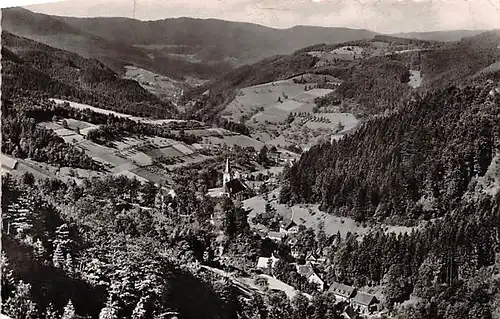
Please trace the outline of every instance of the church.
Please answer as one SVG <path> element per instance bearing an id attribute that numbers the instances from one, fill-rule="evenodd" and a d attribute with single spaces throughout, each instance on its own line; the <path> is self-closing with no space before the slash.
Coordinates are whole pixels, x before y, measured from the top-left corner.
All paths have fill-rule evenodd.
<path id="1" fill-rule="evenodd" d="M 229 158 L 226 158 L 225 168 L 223 173 L 222 180 L 222 187 L 218 188 L 209 189 L 207 196 L 218 198 L 225 197 L 238 200 L 243 200 L 248 198 L 252 196 L 252 191 L 246 184 L 242 179 L 238 171 L 234 172 L 233 171 L 230 164 Z"/>

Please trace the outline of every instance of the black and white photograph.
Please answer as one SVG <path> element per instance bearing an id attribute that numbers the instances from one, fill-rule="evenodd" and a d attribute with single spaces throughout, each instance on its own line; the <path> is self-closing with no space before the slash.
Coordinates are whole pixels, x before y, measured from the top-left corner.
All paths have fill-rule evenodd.
<path id="1" fill-rule="evenodd" d="M 4 4 L 2 0 L 1 19 L 1 319 L 500 319 L 500 0 L 69 0 Z"/>

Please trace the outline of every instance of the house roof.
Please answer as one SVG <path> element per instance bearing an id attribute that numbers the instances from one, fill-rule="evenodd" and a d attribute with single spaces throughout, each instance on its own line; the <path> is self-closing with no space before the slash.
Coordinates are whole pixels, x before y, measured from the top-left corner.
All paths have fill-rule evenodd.
<path id="1" fill-rule="evenodd" d="M 297 225 L 293 220 L 289 220 L 291 221 L 286 222 L 283 224 L 283 228 L 286 230 L 288 230 L 294 226 L 298 226 Z"/>
<path id="2" fill-rule="evenodd" d="M 357 313 L 352 306 L 348 305 L 344 310 L 344 312 L 343 314 L 345 318 L 352 319 L 359 317 Z"/>
<path id="3" fill-rule="evenodd" d="M 268 232 L 267 237 L 273 239 L 277 239 L 281 240 L 285 235 L 284 233 L 278 232 Z"/>
<path id="4" fill-rule="evenodd" d="M 12 158 L 3 154 L 0 154 L 0 162 L 1 166 L 7 169 L 11 170 L 15 169 L 17 162 L 18 161 L 13 158 Z"/>
<path id="5" fill-rule="evenodd" d="M 375 296 L 367 293 L 361 292 L 357 292 L 353 299 L 353 303 L 354 302 L 361 305 L 368 306 L 372 305 L 374 303 L 378 302 L 378 301 Z"/>
<path id="6" fill-rule="evenodd" d="M 301 275 L 307 278 L 308 278 L 314 274 L 315 274 L 315 272 L 313 266 L 309 263 L 304 264 L 306 265 L 297 265 L 297 272 Z"/>
<path id="7" fill-rule="evenodd" d="M 225 191 L 221 188 L 211 188 L 213 189 L 209 189 L 206 195 L 212 197 L 221 197 L 224 192 Z"/>
<path id="8" fill-rule="evenodd" d="M 268 262 L 271 258 L 272 262 L 272 266 L 273 268 L 279 259 L 273 256 L 271 257 L 259 257 L 257 265 L 257 268 L 267 268 L 268 266 Z"/>
<path id="9" fill-rule="evenodd" d="M 307 255 L 306 260 L 315 260 L 315 261 L 319 259 L 320 257 L 317 253 L 313 252 L 309 252 Z"/>
<path id="10" fill-rule="evenodd" d="M 329 291 L 341 296 L 345 298 L 352 298 L 355 293 L 355 288 L 351 286 L 345 285 L 337 282 L 333 282 L 330 286 Z"/>

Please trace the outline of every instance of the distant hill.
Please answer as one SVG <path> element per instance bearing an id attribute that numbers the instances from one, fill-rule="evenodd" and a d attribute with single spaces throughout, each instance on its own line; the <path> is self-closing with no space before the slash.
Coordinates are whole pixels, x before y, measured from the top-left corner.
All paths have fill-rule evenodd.
<path id="1" fill-rule="evenodd" d="M 318 44 L 297 50 L 294 54 L 278 56 L 262 60 L 257 63 L 241 67 L 188 93 L 186 97 L 207 92 L 193 105 L 192 112 L 203 118 L 214 118 L 235 96 L 237 89 L 245 87 L 288 78 L 306 72 L 336 77 L 344 82 L 333 93 L 315 100 L 321 106 L 328 106 L 344 100 L 354 112 L 360 111 L 366 114 L 374 114 L 398 108 L 405 100 L 411 99 L 414 92 L 427 92 L 453 85 L 460 86 L 470 84 L 481 83 L 488 79 L 500 79 L 500 31 L 488 31 L 472 37 L 467 37 L 457 42 L 448 42 L 408 39 L 394 36 L 376 35 L 373 39 L 353 41 L 340 44 Z M 421 87 L 413 90 L 408 84 L 410 77 L 410 70 L 420 71 L 423 81 Z M 344 52 L 355 52 L 355 48 L 363 51 L 351 59 L 342 58 L 342 54 L 335 56 L 331 52 L 342 47 L 350 49 Z"/>
<path id="2" fill-rule="evenodd" d="M 56 48 L 72 52 L 87 58 L 95 58 L 102 62 L 119 74 L 123 74 L 125 64 L 134 65 L 158 73 L 175 78 L 180 79 L 187 75 L 204 79 L 212 78 L 231 70 L 229 65 L 214 64 L 210 65 L 186 61 L 170 56 L 159 54 L 152 54 L 147 50 L 121 42 L 115 41 L 112 37 L 108 39 L 90 33 L 85 30 L 68 24 L 57 17 L 33 12 L 20 8 L 2 9 L 2 29 L 8 31 L 13 34 L 34 40 Z M 135 33 L 131 32 L 128 36 Z"/>
<path id="3" fill-rule="evenodd" d="M 146 58 L 148 53 L 156 57 L 179 57 L 191 62 L 216 63 L 224 61 L 237 65 L 253 62 L 273 55 L 290 53 L 303 47 L 322 42 L 335 43 L 372 38 L 376 33 L 366 30 L 304 26 L 298 26 L 287 29 L 275 29 L 255 24 L 209 19 L 177 18 L 152 21 L 143 21 L 126 18 L 79 18 L 50 16 L 31 12 L 24 9 L 3 9 L 3 27 L 10 32 L 35 39 L 56 47 L 72 45 L 73 47 L 81 41 L 88 45 L 90 39 L 102 50 L 120 46 L 124 54 L 138 54 L 141 60 Z M 108 41 L 108 46 L 104 46 L 102 40 Z"/>
<path id="4" fill-rule="evenodd" d="M 436 41 L 449 42 L 458 41 L 465 37 L 475 36 L 485 31 L 486 30 L 452 30 L 450 31 L 443 31 L 421 32 L 417 32 L 401 33 L 393 34 L 393 36 L 404 38 L 419 39 L 419 40 Z"/>

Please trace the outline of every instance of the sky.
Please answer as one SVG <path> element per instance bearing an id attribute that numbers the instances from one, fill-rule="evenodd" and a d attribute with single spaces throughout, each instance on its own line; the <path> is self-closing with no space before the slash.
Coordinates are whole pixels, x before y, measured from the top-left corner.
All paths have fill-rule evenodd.
<path id="1" fill-rule="evenodd" d="M 465 29 L 500 29 L 500 0 L 136 0 L 135 18 L 143 20 L 155 20 L 176 17 L 216 18 L 225 20 L 250 22 L 277 28 L 287 28 L 295 25 L 338 26 L 367 29 L 384 33 L 413 32 Z M 107 16 L 116 16 L 133 17 L 134 0 L 68 0 L 50 3 L 26 6 L 24 7 L 30 10 L 49 14 L 84 17 Z"/>

